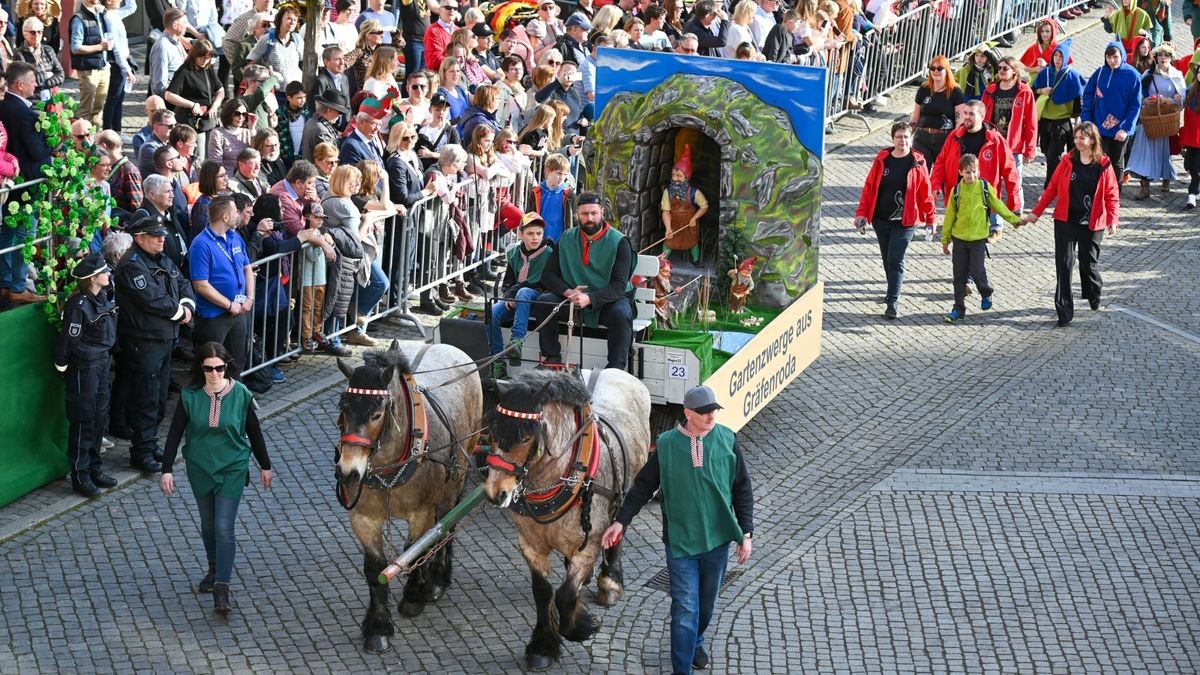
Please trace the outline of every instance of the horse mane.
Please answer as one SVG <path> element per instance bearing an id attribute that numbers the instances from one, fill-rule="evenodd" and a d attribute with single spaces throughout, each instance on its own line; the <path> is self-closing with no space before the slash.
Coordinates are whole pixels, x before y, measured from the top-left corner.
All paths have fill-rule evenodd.
<path id="1" fill-rule="evenodd" d="M 499 405 L 510 410 L 533 413 L 543 411 L 548 404 L 560 404 L 571 409 L 581 408 L 591 402 L 590 393 L 582 382 L 574 375 L 544 370 L 521 374 L 508 383 L 500 396 Z M 485 420 L 494 444 L 502 448 L 511 448 L 529 438 L 542 435 L 543 421 L 521 419 L 502 414 L 494 409 L 485 412 Z"/>
<path id="2" fill-rule="evenodd" d="M 404 353 L 398 349 L 367 350 L 363 357 L 364 365 L 373 368 L 383 371 L 391 367 L 402 373 L 412 373 L 410 361 Z"/>

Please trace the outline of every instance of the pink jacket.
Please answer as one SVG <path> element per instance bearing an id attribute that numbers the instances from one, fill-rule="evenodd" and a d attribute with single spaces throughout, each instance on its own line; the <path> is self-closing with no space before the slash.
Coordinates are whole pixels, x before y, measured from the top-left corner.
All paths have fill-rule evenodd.
<path id="1" fill-rule="evenodd" d="M 17 175 L 18 171 L 17 161 L 16 157 L 7 151 L 8 136 L 5 127 L 0 122 L 0 178 L 6 179 L 13 178 Z"/>

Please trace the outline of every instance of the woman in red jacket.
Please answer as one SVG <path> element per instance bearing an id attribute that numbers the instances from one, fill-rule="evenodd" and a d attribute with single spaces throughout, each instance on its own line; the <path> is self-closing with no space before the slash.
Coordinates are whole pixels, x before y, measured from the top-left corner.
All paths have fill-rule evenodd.
<path id="1" fill-rule="evenodd" d="M 1033 159 L 1038 145 L 1036 109 L 1033 89 L 1024 81 L 1024 71 L 1020 61 L 1016 57 L 1006 56 L 1000 60 L 995 81 L 986 87 L 982 99 L 985 106 L 985 122 L 991 123 L 1005 138 L 1013 155 L 1018 175 L 1018 185 L 1022 184 L 1023 164 Z"/>
<path id="2" fill-rule="evenodd" d="M 1183 113 L 1183 124 L 1180 134 L 1180 144 L 1182 148 L 1185 169 L 1189 172 L 1190 178 L 1186 208 L 1190 210 L 1196 208 L 1197 198 L 1200 193 L 1200 79 L 1194 79 L 1184 98 Z M 1195 78 L 1195 68 L 1191 75 Z"/>
<path id="3" fill-rule="evenodd" d="M 1023 218 L 1025 224 L 1036 221 L 1052 201 L 1056 203 L 1053 216 L 1055 224 L 1055 254 L 1057 281 L 1055 304 L 1059 327 L 1065 327 L 1072 321 L 1074 313 L 1071 279 L 1076 253 L 1078 249 L 1082 294 L 1093 311 L 1100 307 L 1102 283 L 1098 267 L 1100 247 L 1105 231 L 1115 234 L 1118 224 L 1119 192 L 1114 172 L 1110 170 L 1110 161 L 1103 153 L 1099 131 L 1092 122 L 1082 122 L 1073 132 L 1075 150 L 1064 157 L 1056 169 L 1049 185 L 1031 212 Z"/>
<path id="4" fill-rule="evenodd" d="M 855 225 L 861 234 L 871 224 L 877 237 L 887 280 L 887 288 L 885 318 L 895 320 L 904 277 L 904 255 L 918 225 L 923 224 L 932 227 L 935 216 L 934 205 L 927 163 L 924 156 L 912 149 L 913 127 L 905 122 L 898 122 L 890 128 L 894 147 L 881 150 L 874 160 L 868 175 L 855 216 Z"/>

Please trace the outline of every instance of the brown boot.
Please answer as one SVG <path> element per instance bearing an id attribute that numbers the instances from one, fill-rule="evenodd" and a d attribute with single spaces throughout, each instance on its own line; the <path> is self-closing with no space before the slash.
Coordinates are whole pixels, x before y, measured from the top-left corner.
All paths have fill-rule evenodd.
<path id="1" fill-rule="evenodd" d="M 1142 179 L 1140 182 L 1140 190 L 1134 198 L 1139 201 L 1148 199 L 1150 196 L 1150 184 L 1148 180 Z"/>
<path id="2" fill-rule="evenodd" d="M 1170 185 L 1171 181 L 1167 179 L 1163 179 L 1161 185 L 1161 191 L 1164 193 L 1170 193 Z"/>
<path id="3" fill-rule="evenodd" d="M 454 280 L 451 289 L 452 291 L 457 298 L 465 302 L 473 299 L 474 295 L 468 291 L 464 282 L 461 278 Z"/>
<path id="4" fill-rule="evenodd" d="M 39 295 L 27 289 L 20 292 L 6 291 L 6 299 L 13 304 L 31 304 L 45 301 L 47 296 Z"/>
<path id="5" fill-rule="evenodd" d="M 438 300 L 447 305 L 452 305 L 456 303 L 457 299 L 452 292 L 448 284 L 441 284 L 438 288 Z"/>

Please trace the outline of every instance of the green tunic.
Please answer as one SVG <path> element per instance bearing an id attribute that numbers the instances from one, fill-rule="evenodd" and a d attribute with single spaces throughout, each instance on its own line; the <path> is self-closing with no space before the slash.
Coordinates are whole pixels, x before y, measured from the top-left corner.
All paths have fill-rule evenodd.
<path id="1" fill-rule="evenodd" d="M 253 395 L 242 383 L 234 381 L 232 388 L 221 398 L 218 425 L 214 429 L 209 425 L 212 397 L 201 388 L 184 388 L 179 396 L 189 419 L 183 453 L 187 466 L 187 477 L 195 495 L 213 494 L 239 500 L 248 478 L 250 446 L 245 427 L 248 408 L 253 404 Z"/>
<path id="2" fill-rule="evenodd" d="M 535 287 L 539 286 L 542 274 L 547 262 L 553 253 L 552 249 L 546 247 L 545 251 L 529 261 L 529 268 L 527 276 L 523 283 L 530 287 Z M 513 270 L 515 279 L 522 266 L 522 258 L 524 251 L 524 245 L 519 243 L 507 248 L 506 257 L 509 268 Z"/>
<path id="3" fill-rule="evenodd" d="M 624 234 L 612 227 L 608 227 L 606 233 L 598 240 L 591 243 L 589 253 L 589 261 L 587 265 L 583 263 L 582 240 L 583 236 L 580 227 L 575 227 L 563 233 L 558 242 L 558 258 L 562 280 L 570 287 L 586 286 L 586 293 L 593 293 L 609 285 L 619 246 Z M 591 328 L 599 325 L 600 308 L 593 305 L 582 310 L 585 324 Z M 630 280 L 626 278 L 624 291 L 628 293 L 632 288 Z"/>
<path id="4" fill-rule="evenodd" d="M 732 487 L 737 474 L 737 458 L 733 450 L 735 435 L 730 428 L 718 424 L 703 439 L 703 466 L 694 468 L 691 453 L 691 439 L 676 428 L 663 433 L 658 437 L 657 448 L 664 517 L 669 545 L 673 556 L 682 557 L 708 552 L 723 544 L 741 540 L 743 534 L 732 508 Z"/>

